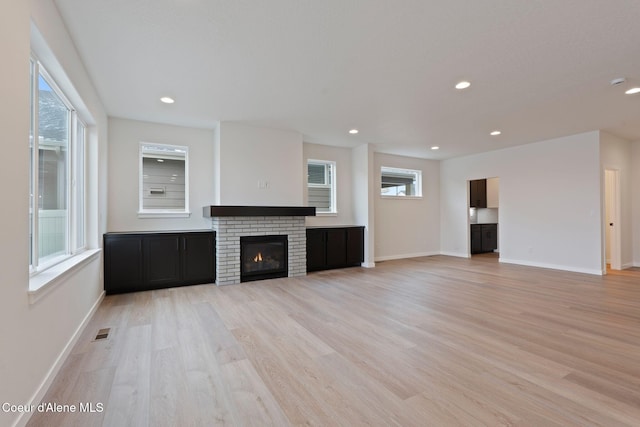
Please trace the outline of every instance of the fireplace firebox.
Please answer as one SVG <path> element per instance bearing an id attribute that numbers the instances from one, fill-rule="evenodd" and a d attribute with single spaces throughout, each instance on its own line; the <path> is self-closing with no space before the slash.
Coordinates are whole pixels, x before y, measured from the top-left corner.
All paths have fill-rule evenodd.
<path id="1" fill-rule="evenodd" d="M 240 237 L 240 281 L 245 282 L 266 279 L 288 277 L 288 241 L 286 235 L 266 235 L 264 236 L 244 236 Z"/>

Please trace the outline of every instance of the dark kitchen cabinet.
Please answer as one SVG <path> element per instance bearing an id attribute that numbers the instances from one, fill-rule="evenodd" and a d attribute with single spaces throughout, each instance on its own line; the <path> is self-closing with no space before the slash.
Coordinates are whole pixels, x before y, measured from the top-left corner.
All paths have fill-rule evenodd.
<path id="1" fill-rule="evenodd" d="M 147 290 L 201 283 L 211 283 L 215 281 L 215 233 L 211 231 L 197 231 L 193 232 L 135 233 L 108 233 L 104 235 L 105 262 L 104 267 L 104 286 L 107 294 Z"/>
<path id="2" fill-rule="evenodd" d="M 487 188 L 486 179 L 482 179 L 480 180 L 474 180 L 470 181 L 470 195 L 469 206 L 477 208 L 487 208 Z"/>
<path id="3" fill-rule="evenodd" d="M 329 227 L 307 228 L 307 271 L 315 271 L 355 266 L 359 266 L 364 260 L 364 227 L 360 226 L 353 227 Z"/>
<path id="4" fill-rule="evenodd" d="M 471 224 L 471 253 L 473 254 L 482 253 L 482 232 L 480 224 Z"/>
<path id="5" fill-rule="evenodd" d="M 482 252 L 491 252 L 497 248 L 497 224 L 482 224 Z"/>
<path id="6" fill-rule="evenodd" d="M 498 225 L 496 224 L 471 224 L 471 253 L 474 254 L 488 252 L 492 252 L 497 249 L 498 245 L 497 233 Z"/>

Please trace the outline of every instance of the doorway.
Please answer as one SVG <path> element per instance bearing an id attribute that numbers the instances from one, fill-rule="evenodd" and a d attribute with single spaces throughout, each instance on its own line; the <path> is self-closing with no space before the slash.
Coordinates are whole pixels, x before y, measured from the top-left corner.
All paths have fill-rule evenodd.
<path id="1" fill-rule="evenodd" d="M 468 181 L 468 208 L 469 214 L 468 218 L 469 230 L 469 256 L 475 256 L 482 254 L 484 258 L 498 259 L 499 255 L 499 177 L 492 177 L 473 180 Z"/>
<path id="2" fill-rule="evenodd" d="M 604 188 L 605 210 L 605 221 L 604 225 L 605 231 L 605 243 L 604 247 L 605 263 L 613 270 L 622 270 L 621 254 L 620 205 L 620 171 L 611 169 L 605 169 L 605 183 Z"/>

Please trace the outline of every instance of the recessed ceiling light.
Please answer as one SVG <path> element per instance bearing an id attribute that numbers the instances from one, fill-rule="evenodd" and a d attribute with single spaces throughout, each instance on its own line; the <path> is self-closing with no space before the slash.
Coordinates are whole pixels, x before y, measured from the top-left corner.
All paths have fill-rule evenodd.
<path id="1" fill-rule="evenodd" d="M 640 93 L 640 87 L 634 87 L 629 89 L 624 93 L 630 95 Z"/>
<path id="2" fill-rule="evenodd" d="M 490 133 L 491 136 L 496 136 L 501 134 L 501 131 L 497 130 L 495 130 L 491 132 Z"/>
<path id="3" fill-rule="evenodd" d="M 461 90 L 461 89 L 465 89 L 471 86 L 471 83 L 467 81 L 459 81 L 455 86 L 455 88 Z"/>
<path id="4" fill-rule="evenodd" d="M 349 129 L 349 134 L 357 134 L 359 132 L 358 129 L 351 129 L 350 131 Z"/>
<path id="5" fill-rule="evenodd" d="M 441 147 L 437 146 L 432 146 L 431 149 L 433 150 L 437 150 Z"/>
<path id="6" fill-rule="evenodd" d="M 157 162 L 164 162 L 164 160 L 162 159 L 157 159 Z"/>
<path id="7" fill-rule="evenodd" d="M 175 100 L 174 99 L 170 97 L 165 96 L 160 98 L 160 101 L 167 104 L 171 104 L 175 102 Z"/>

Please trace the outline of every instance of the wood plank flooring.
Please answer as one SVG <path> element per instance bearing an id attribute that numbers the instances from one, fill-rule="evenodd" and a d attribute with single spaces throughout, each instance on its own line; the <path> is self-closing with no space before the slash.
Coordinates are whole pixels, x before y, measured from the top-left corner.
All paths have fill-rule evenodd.
<path id="1" fill-rule="evenodd" d="M 277 426 L 300 425 L 329 426 L 640 426 L 640 271 L 602 277 L 497 263 L 496 257 L 456 258 L 437 256 L 378 263 L 375 269 L 355 268 L 314 273 L 302 278 L 279 279 L 222 287 L 203 285 L 106 297 L 43 401 L 77 405 L 81 402 L 102 403 L 105 411 L 92 413 L 34 414 L 29 426 Z M 93 338 L 100 328 L 112 328 L 108 339 L 94 342 Z"/>

